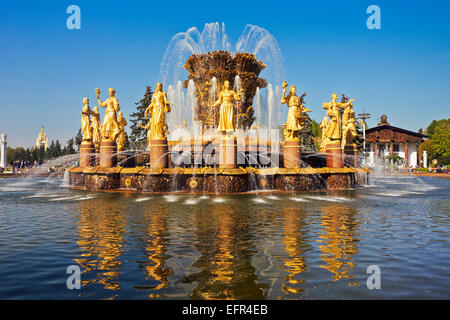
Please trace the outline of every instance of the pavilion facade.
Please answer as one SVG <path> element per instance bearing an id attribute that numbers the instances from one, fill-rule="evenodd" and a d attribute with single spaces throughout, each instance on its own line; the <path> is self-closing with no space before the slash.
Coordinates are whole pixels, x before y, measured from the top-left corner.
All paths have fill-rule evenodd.
<path id="1" fill-rule="evenodd" d="M 366 130 L 366 151 L 368 155 L 368 165 L 372 167 L 377 163 L 376 159 L 384 159 L 389 156 L 398 156 L 404 159 L 403 163 L 404 167 L 412 167 L 414 168 L 427 166 L 426 154 L 423 153 L 419 146 L 427 136 L 423 134 L 420 129 L 419 132 L 415 132 L 392 126 L 387 121 L 387 116 L 383 115 L 380 122 L 377 126 Z"/>

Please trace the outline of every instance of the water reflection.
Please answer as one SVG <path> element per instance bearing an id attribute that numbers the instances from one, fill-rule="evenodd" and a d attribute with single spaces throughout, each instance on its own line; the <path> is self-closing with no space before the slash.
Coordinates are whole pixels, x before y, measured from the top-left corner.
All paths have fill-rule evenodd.
<path id="1" fill-rule="evenodd" d="M 351 272 L 354 267 L 353 256 L 358 252 L 356 244 L 359 240 L 357 230 L 359 223 L 355 217 L 358 211 L 354 208 L 350 207 L 344 203 L 330 205 L 320 208 L 321 213 L 320 224 L 323 228 L 319 235 L 317 242 L 322 244 L 318 246 L 321 252 L 320 256 L 324 264 L 320 266 L 332 273 L 332 281 L 336 281 L 343 278 L 353 278 Z M 360 285 L 357 283 L 352 283 L 348 285 Z"/>
<path id="2" fill-rule="evenodd" d="M 147 280 L 152 280 L 156 284 L 150 288 L 157 291 L 165 288 L 169 286 L 168 277 L 173 274 L 173 270 L 165 265 L 165 261 L 170 257 L 166 255 L 166 250 L 168 245 L 166 237 L 168 228 L 167 223 L 167 209 L 156 205 L 145 213 L 143 222 L 146 227 L 145 251 L 148 261 L 144 262 L 144 267 Z M 157 293 L 148 294 L 150 298 L 157 298 L 164 297 L 164 295 Z M 139 287 L 134 287 L 137 289 L 143 289 Z"/>
<path id="3" fill-rule="evenodd" d="M 304 228 L 305 220 L 305 213 L 301 208 L 295 207 L 282 208 L 283 216 L 283 235 L 282 242 L 286 253 L 286 257 L 283 260 L 285 270 L 288 274 L 284 279 L 284 281 L 281 286 L 281 289 L 288 299 L 295 295 L 303 292 L 306 290 L 300 286 L 306 281 L 298 276 L 307 269 L 305 257 L 305 252 L 311 249 L 306 240 L 306 228 Z M 282 298 L 280 295 L 279 299 Z"/>
<path id="4" fill-rule="evenodd" d="M 264 299 L 266 295 L 263 289 L 268 287 L 258 283 L 254 268 L 251 263 L 251 259 L 255 252 L 251 239 L 250 223 L 246 214 L 242 212 L 238 217 L 233 206 L 221 204 L 213 206 L 210 212 L 198 212 L 194 214 L 193 219 L 198 239 L 195 243 L 196 248 L 201 255 L 193 265 L 201 270 L 197 273 L 188 275 L 183 279 L 183 283 L 193 283 L 197 284 L 190 294 L 190 298 L 195 299 Z"/>
<path id="5" fill-rule="evenodd" d="M 124 239 L 123 235 L 125 231 L 126 222 L 122 206 L 118 203 L 108 201 L 101 199 L 83 201 L 79 203 L 78 207 L 80 214 L 80 218 L 78 226 L 79 234 L 79 239 L 77 242 L 82 252 L 81 257 L 74 259 L 82 268 L 82 287 L 91 284 L 97 284 L 103 286 L 105 289 L 116 290 L 120 289 L 119 277 L 122 266 L 122 261 L 118 258 L 123 252 Z"/>

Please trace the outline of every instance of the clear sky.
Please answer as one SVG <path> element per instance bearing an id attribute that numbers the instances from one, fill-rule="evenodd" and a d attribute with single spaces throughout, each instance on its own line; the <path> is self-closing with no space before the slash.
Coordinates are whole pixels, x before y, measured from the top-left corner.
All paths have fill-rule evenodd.
<path id="1" fill-rule="evenodd" d="M 268 29 L 275 37 L 283 54 L 288 83 L 297 85 L 298 92 L 307 91 L 307 107 L 313 109 L 311 117 L 319 122 L 324 115 L 321 103 L 330 100 L 331 92 L 344 93 L 354 99 L 357 114 L 363 110 L 373 115 L 367 124 L 374 127 L 382 114 L 387 114 L 390 124 L 415 131 L 428 125 L 432 120 L 450 117 L 450 1 L 298 1 L 136 1 L 6 1 L 0 5 L 0 133 L 7 133 L 10 146 L 33 146 L 41 125 L 45 126 L 50 140 L 58 139 L 63 143 L 75 135 L 80 125 L 81 100 L 85 95 L 91 99 L 91 106 L 96 106 L 94 88 L 102 88 L 102 98 L 107 98 L 107 88 L 114 87 L 125 117 L 136 109 L 134 103 L 142 97 L 147 83 L 153 87 L 158 80 L 160 65 L 168 43 L 174 34 L 196 25 L 200 30 L 208 22 L 225 22 L 228 36 L 234 44 L 248 23 Z M 70 30 L 66 28 L 67 6 L 75 4 L 81 8 L 81 30 Z M 369 30 L 366 26 L 367 6 L 377 4 L 381 10 L 381 30 Z"/>

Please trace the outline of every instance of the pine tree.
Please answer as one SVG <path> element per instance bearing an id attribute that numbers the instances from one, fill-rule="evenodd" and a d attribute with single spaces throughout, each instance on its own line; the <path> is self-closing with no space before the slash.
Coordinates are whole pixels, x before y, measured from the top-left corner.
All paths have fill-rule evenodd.
<path id="1" fill-rule="evenodd" d="M 313 131 L 313 122 L 309 116 L 308 114 L 304 113 L 307 117 L 304 122 L 304 125 L 302 129 L 299 133 L 301 144 L 301 150 L 304 152 L 316 152 L 316 147 L 314 143 L 313 136 L 314 136 Z"/>
<path id="2" fill-rule="evenodd" d="M 82 134 L 81 127 L 75 137 L 75 143 L 77 146 L 78 151 L 80 150 L 80 146 L 82 142 L 83 138 L 83 135 Z"/>
<path id="3" fill-rule="evenodd" d="M 71 154 L 75 154 L 76 152 L 74 148 L 74 139 L 72 138 L 68 140 L 66 144 L 66 153 L 67 155 Z"/>
<path id="4" fill-rule="evenodd" d="M 60 140 L 56 140 L 55 144 L 54 153 L 54 157 L 58 157 L 61 156 L 62 152 L 61 145 L 59 141 Z"/>
<path id="5" fill-rule="evenodd" d="M 147 131 L 139 126 L 138 124 L 141 123 L 145 125 L 148 120 L 146 119 L 144 114 L 147 107 L 150 105 L 153 94 L 150 86 L 146 86 L 146 90 L 143 98 L 139 102 L 135 103 L 137 107 L 137 111 L 130 115 L 130 122 L 132 123 L 130 127 L 131 131 L 129 138 L 129 144 L 131 148 L 136 149 L 144 149 L 146 145 L 146 141 Z"/>

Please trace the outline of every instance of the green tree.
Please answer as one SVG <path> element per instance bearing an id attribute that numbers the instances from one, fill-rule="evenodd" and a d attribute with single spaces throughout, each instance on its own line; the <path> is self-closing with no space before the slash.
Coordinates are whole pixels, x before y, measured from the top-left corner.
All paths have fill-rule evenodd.
<path id="1" fill-rule="evenodd" d="M 80 127 L 75 137 L 75 143 L 77 147 L 78 152 L 80 150 L 80 146 L 82 142 L 83 138 L 82 132 Z"/>
<path id="2" fill-rule="evenodd" d="M 427 128 L 426 131 L 427 135 L 432 139 L 427 139 L 421 146 L 423 151 L 427 151 L 428 157 L 430 159 L 437 159 L 439 165 L 446 165 L 450 164 L 450 118 L 448 119 L 442 119 L 438 121 L 434 120 L 432 122 Z M 432 132 L 431 138 L 430 136 L 430 132 Z"/>
<path id="3" fill-rule="evenodd" d="M 152 97 L 153 93 L 150 86 L 146 86 L 146 90 L 143 98 L 139 102 L 135 103 L 137 107 L 137 111 L 131 114 L 130 117 L 131 127 L 130 125 L 131 132 L 129 136 L 129 144 L 131 148 L 136 149 L 145 149 L 146 145 L 147 130 L 144 129 L 139 126 L 139 123 L 145 124 L 149 120 L 146 120 L 144 114 L 146 109 L 151 102 Z"/>
<path id="4" fill-rule="evenodd" d="M 313 119 L 312 121 L 308 114 L 303 114 L 307 116 L 302 129 L 299 133 L 299 135 L 301 143 L 301 150 L 305 152 L 316 152 L 316 148 L 313 137 L 314 137 L 313 130 Z"/>
<path id="5" fill-rule="evenodd" d="M 77 153 L 76 152 L 76 150 L 74 148 L 74 139 L 72 138 L 68 140 L 66 144 L 65 150 L 65 154 L 68 155 Z"/>

